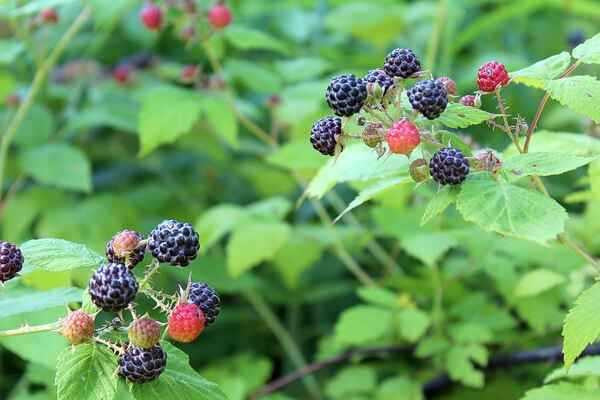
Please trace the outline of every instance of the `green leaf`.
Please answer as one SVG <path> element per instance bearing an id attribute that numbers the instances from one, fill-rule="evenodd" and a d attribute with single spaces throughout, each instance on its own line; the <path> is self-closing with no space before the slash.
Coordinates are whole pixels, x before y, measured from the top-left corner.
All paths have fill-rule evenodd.
<path id="1" fill-rule="evenodd" d="M 201 115 L 203 103 L 202 98 L 195 92 L 165 86 L 149 89 L 143 96 L 141 110 L 139 114 L 138 127 L 140 138 L 140 156 L 145 156 L 161 145 L 174 142 L 181 136 L 189 132 Z"/>
<path id="2" fill-rule="evenodd" d="M 530 148 L 530 153 L 539 152 L 567 154 L 567 156 L 575 155 L 582 156 L 600 155 L 600 139 L 595 138 L 587 135 L 572 133 L 541 131 L 534 133 Z M 506 155 L 514 155 L 519 153 L 512 144 L 505 152 Z"/>
<path id="3" fill-rule="evenodd" d="M 348 398 L 352 395 L 369 393 L 375 389 L 377 379 L 375 371 L 372 367 L 362 366 L 353 366 L 345 368 L 341 371 L 329 381 L 325 389 L 326 394 L 331 397 L 337 399 L 344 399 Z"/>
<path id="4" fill-rule="evenodd" d="M 437 120 L 444 125 L 451 128 L 465 128 L 469 126 L 476 125 L 496 117 L 496 115 L 477 108 L 463 105 L 459 103 L 448 103 L 446 110 L 443 112 Z"/>
<path id="5" fill-rule="evenodd" d="M 401 311 L 398 315 L 396 322 L 400 335 L 405 339 L 411 342 L 415 342 L 425 334 L 431 322 L 429 315 L 421 310 L 414 308 Z"/>
<path id="6" fill-rule="evenodd" d="M 40 182 L 46 184 L 77 191 L 90 192 L 92 187 L 91 176 L 91 167 L 90 162 L 86 156 L 81 150 L 66 144 L 48 144 L 28 151 L 23 154 L 21 160 L 21 165 L 24 171 Z"/>
<path id="7" fill-rule="evenodd" d="M 338 183 L 353 181 L 366 181 L 374 179 L 382 179 L 408 174 L 408 159 L 403 156 L 395 156 L 378 158 L 377 154 L 370 148 L 361 144 L 355 144 L 345 148 L 337 159 L 331 159 L 321 168 L 317 174 L 309 184 L 306 190 L 307 196 L 320 198 Z"/>
<path id="8" fill-rule="evenodd" d="M 379 306 L 393 308 L 397 308 L 400 304 L 398 297 L 392 292 L 390 290 L 378 287 L 371 286 L 369 287 L 362 287 L 358 289 L 357 293 L 360 298 L 365 301 L 373 304 Z"/>
<path id="9" fill-rule="evenodd" d="M 335 218 L 334 223 L 343 217 L 347 213 L 378 195 L 398 185 L 413 182 L 411 178 L 407 176 L 403 177 L 397 177 L 386 179 L 382 179 L 363 189 L 357 195 L 339 215 Z"/>
<path id="10" fill-rule="evenodd" d="M 197 373 L 189 364 L 189 359 L 188 355 L 167 342 L 160 342 L 167 354 L 167 365 L 165 370 L 157 380 L 140 385 L 133 385 L 132 393 L 136 400 L 163 400 L 167 399 L 174 400 L 228 400 L 217 385 L 207 380 Z"/>
<path id="11" fill-rule="evenodd" d="M 341 315 L 335 326 L 335 341 L 342 345 L 358 345 L 377 340 L 381 338 L 390 331 L 392 320 L 392 313 L 388 310 L 373 306 L 363 306 L 362 305 L 346 309 Z"/>
<path id="12" fill-rule="evenodd" d="M 598 394 L 597 390 L 585 390 L 582 386 L 564 382 L 566 383 L 562 383 L 553 385 L 548 385 L 540 388 L 529 390 L 521 400 L 598 400 Z"/>
<path id="13" fill-rule="evenodd" d="M 227 204 L 223 204 L 211 208 L 202 215 L 196 222 L 195 227 L 202 239 L 202 251 L 205 251 L 209 249 L 233 228 L 244 214 L 244 212 L 239 206 Z"/>
<path id="14" fill-rule="evenodd" d="M 425 233 L 421 234 L 417 234 L 405 237 L 401 242 L 402 247 L 407 253 L 423 262 L 425 264 L 431 266 L 437 263 L 440 258 L 451 248 L 458 244 L 457 240 L 452 236 L 445 233 Z"/>
<path id="15" fill-rule="evenodd" d="M 431 219 L 440 214 L 444 212 L 449 205 L 455 202 L 457 196 L 460 191 L 460 188 L 452 186 L 446 185 L 441 188 L 432 198 L 428 203 L 423 214 L 421 221 L 421 226 L 427 224 Z"/>
<path id="16" fill-rule="evenodd" d="M 544 244 L 551 240 L 564 231 L 565 223 L 568 217 L 566 211 L 554 200 L 538 192 L 528 190 L 501 180 L 496 181 L 489 173 L 472 174 L 463 185 L 457 200 L 457 208 L 465 220 L 473 222 L 485 230 L 497 232 L 501 234 L 529 240 Z"/>
<path id="17" fill-rule="evenodd" d="M 528 297 L 537 295 L 558 285 L 559 285 L 565 281 L 565 277 L 553 271 L 546 269 L 536 269 L 536 270 L 529 272 L 523 276 L 521 278 L 517 284 L 514 291 L 515 296 L 520 297 Z"/>
<path id="18" fill-rule="evenodd" d="M 595 156 L 588 157 L 562 153 L 550 153 L 536 152 L 534 153 L 519 154 L 508 158 L 503 162 L 503 169 L 516 177 L 521 177 L 533 175 L 542 176 L 558 175 L 576 169 L 593 161 L 599 157 Z"/>
<path id="19" fill-rule="evenodd" d="M 537 62 L 530 66 L 514 72 L 510 73 L 511 78 L 513 82 L 540 89 L 543 89 L 547 81 L 559 77 L 569 66 L 571 62 L 571 56 L 566 52 L 562 52 L 562 53 L 552 56 Z"/>
<path id="20" fill-rule="evenodd" d="M 242 50 L 270 50 L 285 54 L 289 53 L 288 48 L 284 43 L 262 31 L 257 30 L 250 28 L 237 25 L 229 26 L 225 31 L 225 36 L 230 43 L 235 47 Z"/>
<path id="21" fill-rule="evenodd" d="M 244 272 L 256 266 L 260 263 L 271 259 L 286 242 L 290 234 L 290 228 L 287 224 L 271 222 L 250 222 L 240 226 L 234 230 L 227 246 L 228 266 L 229 273 L 234 277 L 238 277 Z M 256 240 L 261 237 L 269 240 Z"/>
<path id="22" fill-rule="evenodd" d="M 453 341 L 462 344 L 482 344 L 491 342 L 493 339 L 493 333 L 490 328 L 482 324 L 478 323 L 467 322 L 463 323 L 453 324 L 448 331 Z"/>
<path id="23" fill-rule="evenodd" d="M 76 288 L 61 288 L 48 291 L 40 292 L 29 290 L 21 290 L 13 292 L 9 295 L 0 298 L 0 319 L 35 311 L 40 311 L 60 306 L 65 306 L 69 303 L 79 301 L 82 295 L 83 290 Z"/>
<path id="24" fill-rule="evenodd" d="M 477 345 L 471 345 L 469 346 L 453 346 L 449 351 L 447 355 L 446 364 L 447 371 L 452 380 L 458 381 L 467 386 L 478 388 L 484 387 L 484 376 L 482 372 L 474 368 L 471 359 L 481 365 L 487 364 L 488 353 L 484 347 Z"/>
<path id="25" fill-rule="evenodd" d="M 600 107 L 597 106 L 600 104 L 600 82 L 595 77 L 589 76 L 574 76 L 547 82 L 546 89 L 550 94 L 552 98 L 576 112 L 588 117 L 598 123 L 600 123 Z"/>
<path id="26" fill-rule="evenodd" d="M 545 378 L 544 383 L 548 383 L 554 381 L 565 378 L 572 379 L 577 379 L 587 377 L 600 377 L 600 356 L 594 356 L 590 357 L 585 357 L 580 359 L 570 367 L 562 367 L 554 370 Z"/>
<path id="27" fill-rule="evenodd" d="M 573 57 L 579 60 L 584 63 L 593 64 L 600 64 L 600 32 L 594 36 L 578 46 L 573 50 Z"/>
<path id="28" fill-rule="evenodd" d="M 419 383 L 411 379 L 403 377 L 396 377 L 385 380 L 381 383 L 377 391 L 377 394 L 374 400 L 396 400 L 400 399 L 405 400 L 423 400 L 423 390 Z"/>
<path id="29" fill-rule="evenodd" d="M 597 308 L 600 303 L 600 283 L 596 283 L 591 287 L 586 290 L 576 299 L 575 304 L 567 314 L 563 328 L 562 334 L 564 338 L 563 345 L 564 361 L 567 368 L 571 366 L 577 357 L 583 352 L 587 345 L 597 340 L 600 335 L 600 313 L 597 312 Z"/>
<path id="30" fill-rule="evenodd" d="M 316 170 L 322 166 L 323 157 L 310 146 L 307 146 L 307 141 L 304 139 L 289 142 L 279 147 L 265 159 L 270 163 L 284 169 L 295 171 L 311 171 Z"/>
<path id="31" fill-rule="evenodd" d="M 20 125 L 14 137 L 14 143 L 21 147 L 30 149 L 48 141 L 49 137 L 54 133 L 55 125 L 54 115 L 45 107 L 34 103 L 23 121 Z"/>
<path id="32" fill-rule="evenodd" d="M 305 82 L 308 80 L 318 77 L 331 68 L 331 64 L 327 61 L 320 58 L 312 58 L 309 57 L 305 58 L 297 58 L 289 60 L 279 61 L 275 63 L 275 66 L 281 76 L 288 82 Z"/>
<path id="33" fill-rule="evenodd" d="M 293 288 L 298 287 L 301 275 L 306 270 L 319 260 L 324 249 L 324 244 L 311 237 L 301 230 L 294 229 L 289 237 L 287 242 L 277 251 L 273 258 L 273 262 L 288 287 Z"/>
<path id="34" fill-rule="evenodd" d="M 23 43 L 17 40 L 9 39 L 0 40 L 0 64 L 9 64 L 13 63 L 24 49 Z"/>
<path id="35" fill-rule="evenodd" d="M 25 260 L 23 273 L 34 271 L 39 269 L 53 272 L 84 268 L 89 269 L 98 267 L 103 262 L 104 258 L 83 245 L 60 239 L 37 239 L 23 243 L 21 247 Z"/>
<path id="36" fill-rule="evenodd" d="M 117 357 L 106 347 L 93 344 L 82 344 L 77 346 L 66 348 L 59 357 L 57 365 L 56 383 L 57 389 L 57 400 L 70 400 L 74 399 L 83 400 L 110 400 L 114 398 L 116 393 L 118 378 L 115 372 L 117 368 Z"/>
<path id="37" fill-rule="evenodd" d="M 223 138 L 223 140 L 233 148 L 238 148 L 238 125 L 235 113 L 231 105 L 224 96 L 220 96 L 215 94 L 211 94 L 203 99 L 202 106 L 209 124 L 211 125 L 216 133 Z"/>

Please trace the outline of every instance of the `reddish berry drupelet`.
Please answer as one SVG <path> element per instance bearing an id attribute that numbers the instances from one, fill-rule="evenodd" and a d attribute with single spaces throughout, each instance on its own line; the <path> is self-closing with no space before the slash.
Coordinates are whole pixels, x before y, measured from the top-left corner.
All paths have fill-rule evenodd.
<path id="1" fill-rule="evenodd" d="M 173 340 L 184 343 L 189 343 L 194 341 L 204 329 L 205 325 L 205 318 L 203 313 L 195 304 L 187 303 L 181 303 L 176 306 L 169 316 L 168 325 L 168 331 L 169 335 Z"/>
<path id="2" fill-rule="evenodd" d="M 148 317 L 143 317 L 133 321 L 129 327 L 128 332 L 128 338 L 133 345 L 141 348 L 148 349 L 153 347 L 158 344 L 161 334 L 161 329 L 158 322 Z"/>
<path id="3" fill-rule="evenodd" d="M 442 82 L 446 90 L 449 95 L 456 95 L 457 93 L 457 86 L 455 82 L 455 81 L 448 77 L 442 77 L 438 78 L 438 81 Z"/>
<path id="4" fill-rule="evenodd" d="M 408 155 L 415 149 L 420 142 L 420 136 L 418 128 L 413 123 L 406 119 L 397 122 L 387 131 L 386 138 L 390 150 L 392 153 Z"/>
<path id="5" fill-rule="evenodd" d="M 128 83 L 131 79 L 131 67 L 128 65 L 123 64 L 118 66 L 113 70 L 112 75 L 115 81 L 120 84 L 124 84 Z"/>
<path id="6" fill-rule="evenodd" d="M 490 61 L 481 66 L 478 71 L 477 83 L 480 90 L 486 92 L 492 92 L 496 90 L 496 88 L 507 85 L 510 79 L 510 78 L 504 64 L 494 61 Z"/>
<path id="7" fill-rule="evenodd" d="M 180 75 L 180 78 L 182 82 L 189 84 L 195 82 L 199 75 L 199 70 L 198 66 L 194 65 L 187 65 L 182 68 Z"/>
<path id="8" fill-rule="evenodd" d="M 39 15 L 40 20 L 44 23 L 49 24 L 55 24 L 57 23 L 59 18 L 57 13 L 55 9 L 51 8 L 46 8 L 41 11 Z"/>
<path id="9" fill-rule="evenodd" d="M 478 96 L 472 95 L 466 95 L 462 97 L 461 97 L 459 101 L 460 103 L 461 104 L 466 106 L 479 108 L 481 105 L 481 100 Z"/>
<path id="10" fill-rule="evenodd" d="M 94 333 L 94 317 L 80 310 L 72 311 L 63 321 L 62 324 L 61 333 L 71 344 L 75 345 L 83 343 L 92 337 Z"/>
<path id="11" fill-rule="evenodd" d="M 215 29 L 221 29 L 227 27 L 232 21 L 232 14 L 230 8 L 226 5 L 221 3 L 217 3 L 211 8 L 208 13 L 208 19 L 211 26 Z"/>
<path id="12" fill-rule="evenodd" d="M 162 22 L 163 15 L 162 11 L 159 6 L 151 3 L 147 3 L 140 11 L 140 18 L 144 25 L 150 30 L 156 30 L 160 29 Z"/>

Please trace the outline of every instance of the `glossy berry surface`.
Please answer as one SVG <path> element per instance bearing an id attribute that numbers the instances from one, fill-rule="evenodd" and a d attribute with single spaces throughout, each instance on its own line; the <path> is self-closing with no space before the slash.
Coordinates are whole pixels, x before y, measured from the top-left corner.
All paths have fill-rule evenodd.
<path id="1" fill-rule="evenodd" d="M 386 139 L 389 148 L 392 153 L 408 155 L 415 149 L 420 142 L 420 136 L 418 128 L 413 123 L 406 119 L 404 119 L 393 124 L 393 125 L 388 131 L 386 135 Z"/>
<path id="2" fill-rule="evenodd" d="M 0 282 L 5 282 L 13 278 L 21 271 L 24 261 L 23 255 L 20 249 L 15 245 L 9 242 L 4 241 L 0 241 Z"/>
<path id="3" fill-rule="evenodd" d="M 507 85 L 510 79 L 504 64 L 495 61 L 491 61 L 484 64 L 479 68 L 477 78 L 477 84 L 480 90 L 486 92 L 492 92 L 496 90 L 496 88 Z"/>
<path id="4" fill-rule="evenodd" d="M 215 322 L 216 319 L 220 312 L 220 299 L 216 291 L 206 283 L 200 283 L 196 282 L 191 284 L 189 294 L 189 301 L 197 306 L 202 312 L 205 319 L 205 323 L 207 326 Z"/>
<path id="5" fill-rule="evenodd" d="M 148 3 L 141 9 L 140 14 L 140 18 L 146 28 L 150 30 L 156 30 L 160 29 L 162 22 L 163 15 L 162 11 L 160 7 L 152 3 Z"/>
<path id="6" fill-rule="evenodd" d="M 339 138 L 342 134 L 342 121 L 340 117 L 331 116 L 325 117 L 319 120 L 314 123 L 311 130 L 310 141 L 314 149 L 315 149 L 324 155 L 334 156 L 336 147 Z"/>
<path id="7" fill-rule="evenodd" d="M 124 264 L 131 269 L 141 262 L 144 258 L 146 247 L 145 245 L 140 245 L 140 243 L 143 239 L 143 236 L 138 232 L 130 230 L 124 230 L 113 236 L 113 238 L 106 244 L 106 256 L 109 262 Z"/>
<path id="8" fill-rule="evenodd" d="M 125 378 L 130 382 L 139 384 L 149 382 L 159 377 L 166 367 L 167 359 L 167 353 L 158 345 L 149 349 L 145 349 L 134 346 L 130 346 L 125 353 L 120 356 L 119 363 L 118 372 L 120 376 Z"/>
<path id="9" fill-rule="evenodd" d="M 446 147 L 437 151 L 431 159 L 429 165 L 430 174 L 435 181 L 442 185 L 457 185 L 463 182 L 469 173 L 469 163 L 460 150 L 450 147 Z"/>
<path id="10" fill-rule="evenodd" d="M 208 11 L 208 19 L 211 26 L 215 29 L 222 29 L 228 26 L 232 21 L 232 15 L 231 11 L 227 5 L 223 4 L 216 4 Z"/>
<path id="11" fill-rule="evenodd" d="M 326 90 L 326 100 L 329 106 L 337 116 L 352 116 L 360 111 L 367 97 L 367 91 L 365 82 L 361 79 L 352 74 L 345 74 L 334 77 L 331 81 Z"/>
<path id="12" fill-rule="evenodd" d="M 127 307 L 136 296 L 138 289 L 138 284 L 135 277 L 124 264 L 114 263 L 109 263 L 100 267 L 93 275 L 89 283 L 89 293 L 94 304 L 106 311 L 119 311 Z"/>
<path id="13" fill-rule="evenodd" d="M 205 325 L 205 319 L 203 313 L 195 304 L 189 303 L 180 303 L 174 308 L 169 317 L 168 324 L 168 334 L 173 340 L 184 343 L 189 343 L 194 341 L 204 329 Z"/>
<path id="14" fill-rule="evenodd" d="M 148 249 L 155 258 L 161 262 L 168 263 L 174 266 L 179 266 L 183 267 L 189 265 L 189 262 L 196 258 L 200 247 L 198 234 L 189 223 L 184 223 L 174 220 L 165 220 L 156 227 L 151 233 L 148 239 Z"/>
<path id="15" fill-rule="evenodd" d="M 413 51 L 411 49 L 401 48 L 396 48 L 385 57 L 384 69 L 387 74 L 392 77 L 408 78 L 414 75 L 421 70 L 421 66 L 420 62 Z"/>
<path id="16" fill-rule="evenodd" d="M 434 80 L 426 80 L 418 82 L 411 88 L 407 92 L 408 97 L 413 109 L 419 112 L 428 119 L 433 120 L 440 116 L 441 114 L 446 108 L 448 101 L 448 95 L 443 83 L 438 80 L 432 79 Z"/>
<path id="17" fill-rule="evenodd" d="M 392 87 L 394 83 L 392 77 L 389 76 L 384 70 L 380 69 L 376 69 L 368 72 L 362 80 L 367 84 L 378 84 L 382 88 L 384 93 L 390 88 Z"/>

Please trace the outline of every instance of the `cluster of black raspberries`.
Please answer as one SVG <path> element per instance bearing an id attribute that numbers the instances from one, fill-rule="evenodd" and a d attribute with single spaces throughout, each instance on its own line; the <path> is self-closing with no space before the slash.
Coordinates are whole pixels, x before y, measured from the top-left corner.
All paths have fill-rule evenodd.
<path id="1" fill-rule="evenodd" d="M 335 115 L 325 117 L 315 122 L 311 130 L 310 140 L 314 148 L 324 155 L 334 156 L 343 151 L 345 138 L 354 137 L 344 133 L 344 118 L 351 117 L 358 113 L 357 123 L 365 128 L 360 138 L 368 146 L 376 149 L 380 156 L 386 152 L 386 145 L 390 153 L 409 155 L 420 144 L 422 135 L 415 122 L 419 113 L 428 120 L 435 120 L 444 112 L 449 101 L 459 101 L 463 106 L 480 107 L 480 95 L 456 96 L 457 90 L 455 82 L 447 77 L 423 79 L 427 74 L 421 70 L 420 61 L 411 49 L 396 48 L 387 55 L 382 68 L 369 71 L 362 79 L 352 74 L 345 74 L 334 77 L 327 88 L 325 96 L 327 103 Z M 441 185 L 457 185 L 465 180 L 469 172 L 469 163 L 460 150 L 438 143 L 438 149 L 428 161 L 428 174 Z M 404 86 L 411 79 L 417 79 L 416 83 L 405 91 L 413 113 L 402 112 L 402 118 L 395 119 L 389 115 L 390 106 L 400 104 Z"/>

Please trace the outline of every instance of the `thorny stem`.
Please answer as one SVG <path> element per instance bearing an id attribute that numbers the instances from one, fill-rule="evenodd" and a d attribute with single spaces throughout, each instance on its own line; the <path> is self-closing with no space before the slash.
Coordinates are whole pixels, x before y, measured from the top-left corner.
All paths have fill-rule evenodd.
<path id="1" fill-rule="evenodd" d="M 98 343 L 102 344 L 106 346 L 110 349 L 114 351 L 116 353 L 120 355 L 124 353 L 124 351 L 123 347 L 117 345 L 111 342 L 98 337 L 93 337 L 93 340 Z"/>
<path id="2" fill-rule="evenodd" d="M 19 328 L 4 331 L 0 331 L 0 337 L 4 337 L 17 336 L 35 333 L 44 332 L 55 331 L 59 329 L 61 325 L 61 321 L 58 321 L 47 324 L 30 326 L 31 325 L 25 325 Z"/>
<path id="3" fill-rule="evenodd" d="M 25 118 L 36 97 L 41 90 L 44 83 L 49 73 L 56 63 L 68 45 L 89 18 L 91 14 L 91 7 L 86 6 L 65 33 L 37 71 L 32 82 L 31 87 L 24 100 L 20 105 L 5 132 L 0 143 L 0 199 L 2 195 L 5 165 L 9 147 L 17 132 L 19 127 Z"/>
<path id="4" fill-rule="evenodd" d="M 307 363 L 300 349 L 289 332 L 285 328 L 263 298 L 259 294 L 252 290 L 245 290 L 244 295 L 248 301 L 255 309 L 259 315 L 269 327 L 278 340 L 291 361 L 294 363 L 296 368 L 302 368 L 306 367 Z M 303 383 L 314 398 L 321 399 L 322 397 L 320 390 L 315 378 L 311 376 L 307 376 L 303 378 Z"/>
<path id="5" fill-rule="evenodd" d="M 146 288 L 141 292 L 152 299 L 155 303 L 157 308 L 169 315 L 172 309 L 171 304 L 174 300 L 167 295 L 159 292 L 151 288 Z M 168 300 L 171 303 L 167 303 Z"/>
<path id="6" fill-rule="evenodd" d="M 498 106 L 502 115 L 505 131 L 515 145 L 519 152 L 522 153 L 523 151 L 520 146 L 518 139 L 513 133 L 507 118 L 507 111 L 505 106 L 500 91 L 502 89 L 498 88 L 495 91 L 496 99 L 497 97 Z"/>
<path id="7" fill-rule="evenodd" d="M 536 113 L 532 122 L 529 126 L 526 137 L 525 143 L 523 148 L 523 152 L 526 153 L 528 152 L 532 136 L 537 126 L 542 114 L 545 107 L 550 97 L 550 93 L 546 91 L 538 106 Z M 582 62 L 579 60 L 573 64 L 561 75 L 559 79 L 569 76 Z"/>
<path id="8" fill-rule="evenodd" d="M 144 277 L 140 283 L 139 286 L 139 291 L 144 291 L 146 286 L 150 281 L 153 276 L 154 275 L 158 272 L 160 267 L 160 264 L 155 258 L 150 265 Z"/>

